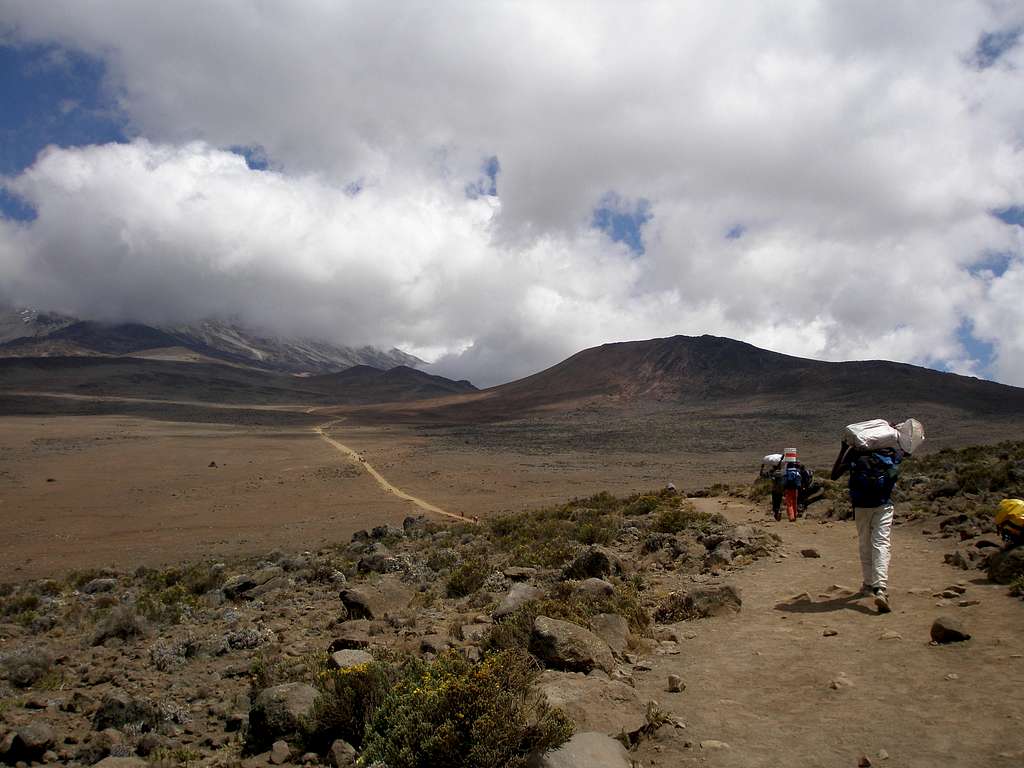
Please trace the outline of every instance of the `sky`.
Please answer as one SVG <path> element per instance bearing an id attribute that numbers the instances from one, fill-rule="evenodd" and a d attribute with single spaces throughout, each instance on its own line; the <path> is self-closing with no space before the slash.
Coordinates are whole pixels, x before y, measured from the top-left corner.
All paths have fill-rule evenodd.
<path id="1" fill-rule="evenodd" d="M 209 317 L 236 318 L 267 332 L 405 349 L 435 362 L 434 371 L 487 386 L 527 375 L 594 344 L 677 334 L 729 336 L 776 351 L 824 360 L 891 359 L 1024 385 L 1024 5 L 1004 0 L 817 2 L 813 0 L 733 0 L 729 2 L 361 2 L 226 0 L 126 3 L 109 0 L 0 0 L 0 301 L 100 320 L 182 324 Z"/>

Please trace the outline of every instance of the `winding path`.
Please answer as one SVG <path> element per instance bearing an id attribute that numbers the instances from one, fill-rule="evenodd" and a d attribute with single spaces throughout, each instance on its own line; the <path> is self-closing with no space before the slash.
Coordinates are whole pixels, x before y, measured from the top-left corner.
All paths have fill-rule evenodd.
<path id="1" fill-rule="evenodd" d="M 431 503 L 403 491 L 392 484 L 354 449 L 334 439 L 327 434 L 327 430 L 344 419 L 336 419 L 312 428 L 318 436 L 337 450 L 345 455 L 358 465 L 362 467 L 373 477 L 383 490 L 411 503 L 428 512 L 464 522 L 476 522 L 473 518 L 469 518 L 462 515 L 445 510 Z"/>

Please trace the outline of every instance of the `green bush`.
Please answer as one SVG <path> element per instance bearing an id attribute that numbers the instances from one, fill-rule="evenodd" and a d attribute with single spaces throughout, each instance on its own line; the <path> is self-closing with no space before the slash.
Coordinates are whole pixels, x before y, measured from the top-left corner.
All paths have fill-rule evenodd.
<path id="1" fill-rule="evenodd" d="M 100 645 L 108 639 L 115 638 L 126 640 L 141 636 L 145 633 L 145 623 L 136 611 L 129 606 L 117 606 L 112 609 L 98 624 L 93 637 L 93 645 Z"/>
<path id="2" fill-rule="evenodd" d="M 322 666 L 315 677 L 314 683 L 320 693 L 315 703 L 313 715 L 304 727 L 306 746 L 317 751 L 325 751 L 335 739 L 343 739 L 358 748 L 362 745 L 370 718 L 402 675 L 410 660 L 398 661 L 385 657 L 371 662 L 340 670 Z"/>
<path id="3" fill-rule="evenodd" d="M 466 561 L 452 572 L 448 580 L 446 587 L 447 596 L 451 598 L 460 598 L 473 594 L 480 589 L 490 573 L 490 570 L 485 560 L 474 558 Z"/>
<path id="4" fill-rule="evenodd" d="M 430 768 L 441 765 L 464 766 L 468 768 L 521 768 L 530 754 L 556 748 L 572 736 L 572 724 L 564 713 L 552 707 L 533 689 L 540 668 L 529 656 L 514 650 L 490 655 L 484 661 L 473 664 L 454 651 L 443 654 L 428 665 L 418 661 L 407 666 L 401 679 L 389 690 L 367 725 L 361 762 L 383 761 L 391 768 Z"/>
<path id="5" fill-rule="evenodd" d="M 682 501 L 676 505 L 663 509 L 656 515 L 653 525 L 655 531 L 674 534 L 684 530 L 704 531 L 713 525 L 727 524 L 727 522 L 721 515 L 697 511 L 692 502 Z"/>

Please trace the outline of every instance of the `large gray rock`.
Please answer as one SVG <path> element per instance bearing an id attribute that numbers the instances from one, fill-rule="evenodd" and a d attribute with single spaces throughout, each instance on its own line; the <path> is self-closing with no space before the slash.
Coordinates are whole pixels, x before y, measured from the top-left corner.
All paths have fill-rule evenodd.
<path id="1" fill-rule="evenodd" d="M 631 636 L 629 625 L 625 618 L 617 614 L 599 614 L 591 619 L 591 627 L 593 632 L 608 644 L 613 652 L 620 655 L 628 649 Z"/>
<path id="2" fill-rule="evenodd" d="M 331 768 L 354 768 L 356 765 L 357 754 L 355 749 L 346 741 L 339 739 L 333 742 L 327 754 L 327 761 Z"/>
<path id="3" fill-rule="evenodd" d="M 988 575 L 991 580 L 1000 584 L 1008 584 L 1024 576 L 1024 544 L 1007 550 L 995 550 L 988 558 Z"/>
<path id="4" fill-rule="evenodd" d="M 600 638 L 588 630 L 572 623 L 538 615 L 534 622 L 530 646 L 531 652 L 551 668 L 585 673 L 597 668 L 609 673 L 614 669 L 615 663 L 609 646 Z"/>
<path id="5" fill-rule="evenodd" d="M 347 649 L 333 652 L 329 658 L 329 665 L 336 669 L 342 670 L 368 663 L 373 662 L 373 657 L 370 653 L 360 650 Z"/>
<path id="6" fill-rule="evenodd" d="M 626 683 L 596 675 L 589 676 L 579 673 L 545 670 L 538 680 L 537 687 L 544 694 L 551 705 L 561 708 L 573 721 L 578 731 L 594 731 L 606 733 L 631 732 L 641 728 L 646 722 L 644 705 L 635 689 Z"/>
<path id="7" fill-rule="evenodd" d="M 542 599 L 545 595 L 542 590 L 532 585 L 525 583 L 515 583 L 492 614 L 493 619 L 498 620 L 511 614 L 523 605 L 529 602 Z"/>
<path id="8" fill-rule="evenodd" d="M 590 578 L 606 578 L 612 574 L 622 574 L 622 564 L 618 557 L 608 549 L 599 545 L 590 545 L 579 553 L 563 570 L 562 578 L 580 580 Z"/>
<path id="9" fill-rule="evenodd" d="M 576 584 L 575 591 L 579 594 L 595 598 L 611 597 L 614 593 L 614 588 L 612 584 L 602 579 L 596 578 L 588 578 Z"/>
<path id="10" fill-rule="evenodd" d="M 655 619 L 660 623 L 673 623 L 684 620 L 723 615 L 738 612 L 742 604 L 738 589 L 728 584 L 721 585 L 695 586 L 685 591 L 673 592 L 666 597 L 655 612 Z"/>
<path id="11" fill-rule="evenodd" d="M 576 734 L 560 748 L 533 759 L 530 763 L 531 768 L 631 768 L 632 764 L 627 751 L 620 742 L 603 733 L 585 732 Z"/>
<path id="12" fill-rule="evenodd" d="M 387 614 L 397 612 L 407 608 L 414 594 L 408 588 L 392 578 L 378 580 L 376 584 L 340 590 L 340 598 L 351 619 L 383 619 Z"/>
<path id="13" fill-rule="evenodd" d="M 92 768 L 150 768 L 151 764 L 142 758 L 109 756 L 94 764 Z"/>
<path id="14" fill-rule="evenodd" d="M 299 731 L 302 721 L 311 715 L 318 695 L 317 690 L 311 686 L 303 683 L 293 682 L 275 686 L 265 689 L 258 694 L 250 710 L 249 717 L 249 740 L 259 748 L 268 747 L 279 739 L 294 735 Z"/>
<path id="15" fill-rule="evenodd" d="M 229 599 L 254 599 L 260 595 L 282 586 L 288 582 L 277 581 L 284 576 L 284 569 L 278 566 L 271 566 L 246 574 L 238 574 L 227 579 L 221 588 L 225 597 Z M 271 586 L 258 592 L 255 590 L 271 582 L 275 583 Z"/>

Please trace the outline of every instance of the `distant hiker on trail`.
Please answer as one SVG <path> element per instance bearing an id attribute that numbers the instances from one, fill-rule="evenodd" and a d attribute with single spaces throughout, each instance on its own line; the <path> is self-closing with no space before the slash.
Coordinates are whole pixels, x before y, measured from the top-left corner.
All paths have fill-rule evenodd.
<path id="1" fill-rule="evenodd" d="M 796 449 L 790 448 L 785 451 L 780 469 L 784 500 L 789 521 L 794 523 L 797 517 L 799 493 L 804 481 L 804 475 L 806 471 L 798 461 Z M 773 510 L 776 520 L 781 520 L 781 514 Z"/>
<path id="2" fill-rule="evenodd" d="M 849 472 L 849 492 L 858 532 L 862 577 L 861 594 L 872 594 L 879 613 L 889 613 L 891 609 L 888 592 L 888 579 L 891 547 L 890 540 L 894 511 L 891 495 L 899 475 L 901 462 L 924 440 L 923 429 L 919 423 L 912 419 L 899 425 L 893 425 L 883 420 L 864 422 L 848 426 L 831 474 L 833 481 Z"/>

